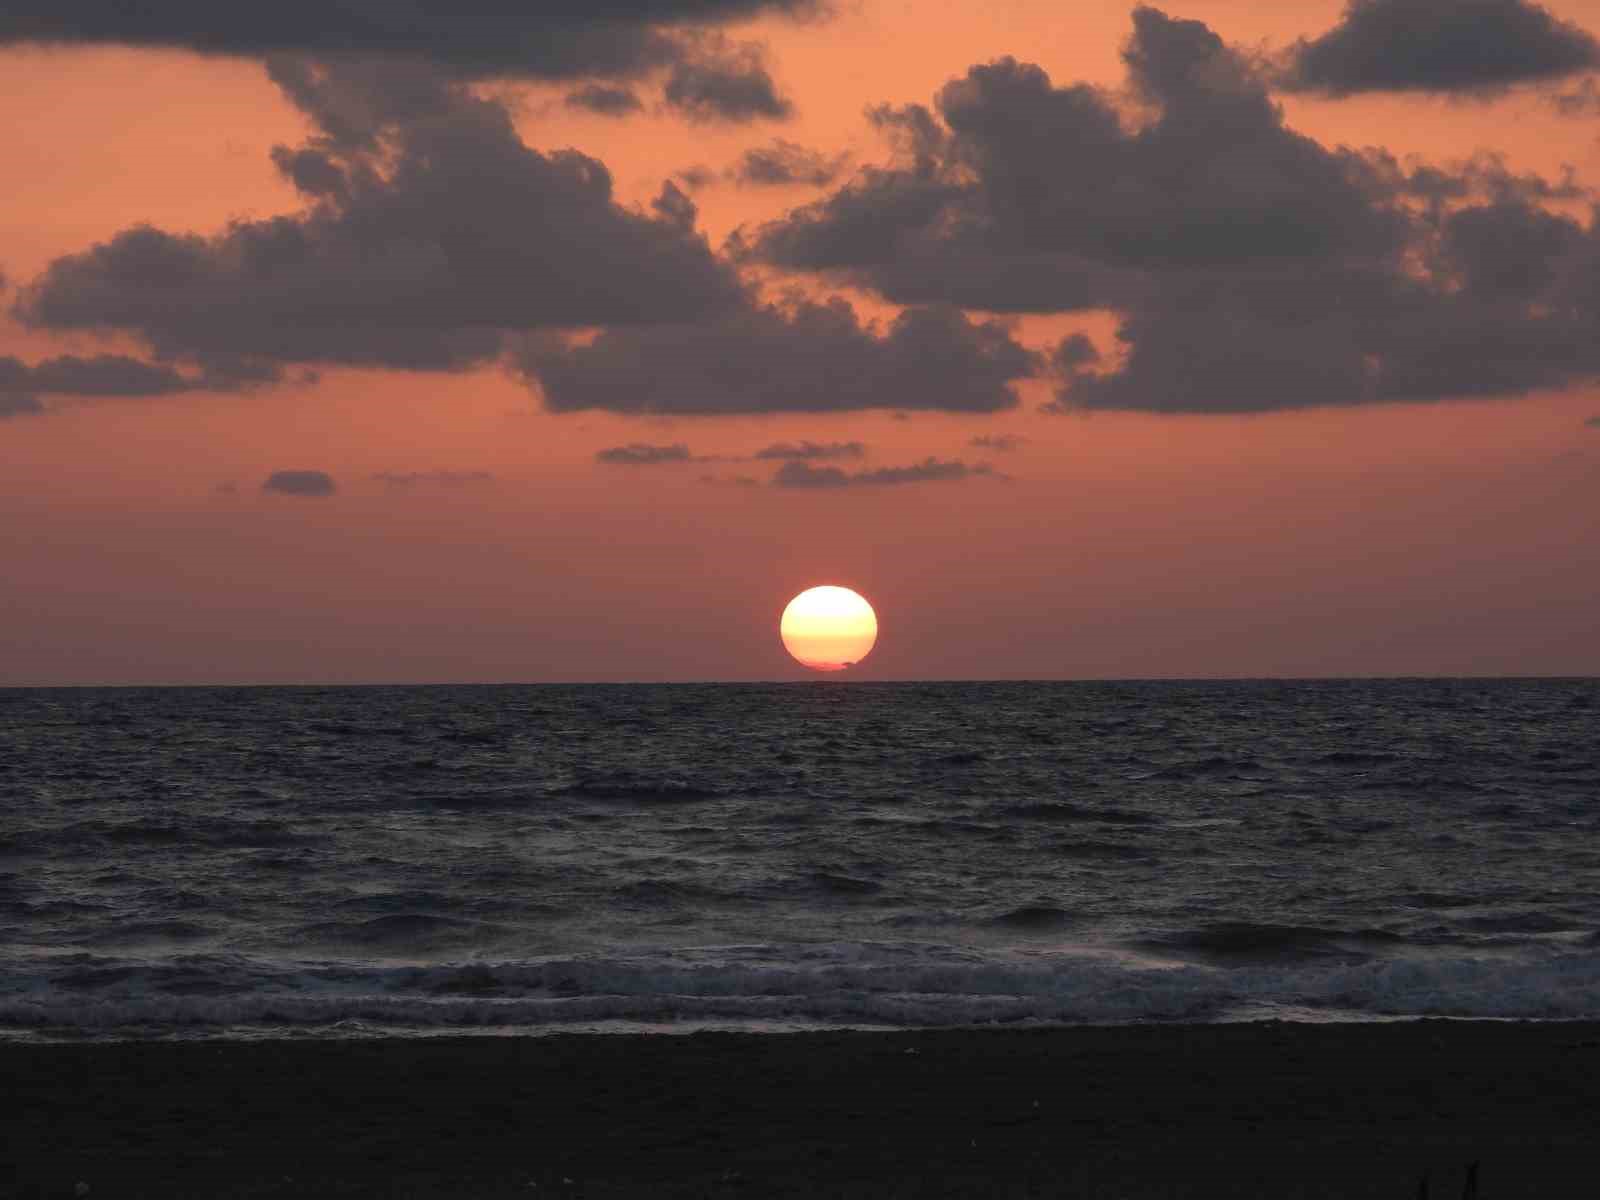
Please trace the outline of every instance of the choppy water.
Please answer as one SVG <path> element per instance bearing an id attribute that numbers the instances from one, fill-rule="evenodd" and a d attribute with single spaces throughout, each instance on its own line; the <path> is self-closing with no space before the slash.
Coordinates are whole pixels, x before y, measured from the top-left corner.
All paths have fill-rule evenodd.
<path id="1" fill-rule="evenodd" d="M 1425 1014 L 1545 1018 L 1600 1017 L 1600 681 L 907 684 L 0 690 L 0 1037 L 644 1028 L 1249 1018 L 1368 1019 Z"/>

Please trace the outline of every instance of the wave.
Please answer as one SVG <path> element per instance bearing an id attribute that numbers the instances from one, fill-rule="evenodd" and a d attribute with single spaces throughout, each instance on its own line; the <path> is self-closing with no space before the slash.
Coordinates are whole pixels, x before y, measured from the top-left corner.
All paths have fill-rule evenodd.
<path id="1" fill-rule="evenodd" d="M 734 947 L 668 956 L 596 956 L 528 962 L 479 962 L 385 969 L 344 964 L 302 963 L 293 975 L 269 974 L 235 956 L 193 956 L 166 970 L 92 956 L 0 998 L 0 1026 L 74 1033 L 324 1026 L 350 1020 L 378 1022 L 401 1030 L 480 1027 L 551 1028 L 601 1021 L 663 1022 L 808 1020 L 834 1024 L 869 1023 L 905 1027 L 1003 1022 L 1113 1023 L 1161 1020 L 1224 1021 L 1264 1008 L 1371 1018 L 1428 1016 L 1543 1019 L 1600 1018 L 1600 953 L 1569 954 L 1531 963 L 1469 958 L 1236 968 L 1160 967 L 1090 954 L 984 958 L 967 949 L 837 944 L 825 947 Z"/>
<path id="2" fill-rule="evenodd" d="M 1115 808 L 1086 808 L 1068 803 L 1040 803 L 1009 806 L 1000 810 L 1000 815 L 1026 820 L 1053 822 L 1093 822 L 1128 825 L 1153 825 L 1159 823 L 1159 819 L 1153 815 Z"/>
<path id="3" fill-rule="evenodd" d="M 1138 944 L 1150 949 L 1188 951 L 1224 959 L 1282 960 L 1330 955 L 1347 956 L 1351 953 L 1348 943 L 1397 944 L 1404 940 L 1398 935 L 1374 929 L 1349 930 L 1267 923 L 1232 922 L 1212 924 L 1144 940 Z"/>

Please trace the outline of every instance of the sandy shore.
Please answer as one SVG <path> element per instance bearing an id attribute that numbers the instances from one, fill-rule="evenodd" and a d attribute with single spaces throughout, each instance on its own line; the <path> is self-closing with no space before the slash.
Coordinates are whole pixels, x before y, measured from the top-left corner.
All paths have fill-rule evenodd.
<path id="1" fill-rule="evenodd" d="M 0 1092 L 8 1092 L 0 1195 L 70 1197 L 81 1180 L 95 1199 L 288 1196 L 455 1197 L 1024 1197 L 1416 1197 L 1421 1174 L 1431 1172 L 1431 1199 L 1460 1197 L 1467 1164 L 1480 1161 L 1480 1199 L 1592 1197 L 1600 1181 L 1600 1026 L 1430 1022 L 1336 1027 L 1276 1024 L 869 1034 L 623 1036 L 385 1041 L 0 1046 Z"/>

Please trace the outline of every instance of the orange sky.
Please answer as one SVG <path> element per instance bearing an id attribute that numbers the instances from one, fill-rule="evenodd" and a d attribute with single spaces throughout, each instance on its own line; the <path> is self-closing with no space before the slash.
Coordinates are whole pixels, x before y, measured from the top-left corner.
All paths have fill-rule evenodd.
<path id="1" fill-rule="evenodd" d="M 1516 399 L 1367 406 L 1251 415 L 1046 414 L 1047 383 L 1019 384 L 1020 406 L 994 416 L 874 411 L 669 418 L 547 412 L 526 384 L 495 366 L 460 374 L 330 368 L 317 379 L 235 394 L 55 401 L 49 414 L 0 420 L 0 685 L 183 683 L 761 679 L 805 678 L 778 641 L 778 616 L 793 593 L 819 583 L 846 584 L 870 598 L 882 624 L 876 651 L 848 677 L 865 679 L 1600 673 L 1600 427 L 1600 393 L 1590 386 Z M 45 50 L 0 49 L 0 103 L 17 118 L 0 127 L 7 194 L 0 212 L 0 265 L 12 295 L 54 260 L 140 224 L 199 233 L 303 207 L 268 155 L 312 132 L 255 61 L 113 47 Z M 889 160 L 862 112 L 874 102 L 927 102 L 943 82 L 1002 53 L 1041 64 L 1056 81 L 1120 85 L 1129 3 L 845 1 L 833 17 L 800 23 L 769 17 L 729 32 L 765 41 L 774 76 L 797 107 L 791 121 L 705 126 L 653 111 L 620 120 L 569 113 L 549 85 L 514 85 L 521 137 L 536 149 L 575 147 L 607 163 L 623 203 L 645 206 L 667 176 L 698 164 L 717 172 L 776 136 L 862 164 Z M 1493 149 L 1516 170 L 1600 180 L 1599 117 L 1558 117 L 1535 88 L 1486 101 L 1425 96 L 1282 100 L 1291 126 L 1327 145 L 1375 146 L 1444 162 Z M 805 490 L 740 485 L 734 477 L 768 478 L 771 464 L 718 461 L 623 467 L 595 462 L 596 451 L 629 443 L 686 444 L 697 458 L 735 460 L 777 441 L 862 442 L 858 472 L 949 458 L 990 464 L 998 474 L 897 486 Z M 1205 21 L 1233 44 L 1276 47 L 1331 26 L 1342 4 L 1197 0 L 1169 11 Z M 824 194 L 817 187 L 743 188 L 721 181 L 693 193 L 710 244 Z M 144 353 L 138 339 L 34 331 L 0 319 L 0 355 Z M 1068 315 L 1020 319 L 1017 336 L 1036 349 L 1077 328 L 1104 340 L 1111 319 Z M 262 480 L 285 468 L 327 471 L 339 490 L 325 500 L 263 494 Z M 379 473 L 485 472 L 489 480 L 398 485 L 372 478 Z M 1556 3 L 1556 14 L 1600 31 L 1600 3 Z M 1010 452 L 974 448 L 974 436 L 1021 438 Z M 888 317 L 895 306 L 851 292 L 864 311 Z"/>

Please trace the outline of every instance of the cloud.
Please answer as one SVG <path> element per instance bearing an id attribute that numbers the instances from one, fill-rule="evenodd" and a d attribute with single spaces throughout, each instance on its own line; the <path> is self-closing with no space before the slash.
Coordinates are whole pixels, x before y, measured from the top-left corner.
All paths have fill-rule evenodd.
<path id="1" fill-rule="evenodd" d="M 286 52 L 340 58 L 365 55 L 425 59 L 463 78 L 518 77 L 557 79 L 635 75 L 693 58 L 700 35 L 683 32 L 769 13 L 803 16 L 821 11 L 815 0 L 549 0 L 511 5 L 499 0 L 421 0 L 401 5 L 389 0 L 278 0 L 271 4 L 220 4 L 207 0 L 166 0 L 132 7 L 121 0 L 10 0 L 0 11 L 0 44 L 104 44 L 181 48 L 205 53 L 260 57 Z"/>
<path id="2" fill-rule="evenodd" d="M 847 159 L 846 155 L 829 156 L 783 139 L 775 139 L 770 145 L 747 149 L 729 173 L 733 181 L 748 186 L 781 186 L 801 184 L 823 186 L 835 181 Z"/>
<path id="3" fill-rule="evenodd" d="M 743 475 L 719 476 L 707 474 L 698 477 L 701 483 L 714 486 L 728 486 L 746 488 L 758 487 L 762 485 L 759 479 Z"/>
<path id="4" fill-rule="evenodd" d="M 87 396 L 146 396 L 167 395 L 190 390 L 204 385 L 205 381 L 187 377 L 173 368 L 120 355 L 101 355 L 85 358 L 72 354 L 44 360 L 31 366 L 12 356 L 0 356 L 0 391 Z"/>
<path id="5" fill-rule="evenodd" d="M 644 466 L 696 461 L 686 444 L 655 445 L 644 443 L 631 443 L 627 445 L 603 449 L 595 453 L 596 462 L 615 465 Z"/>
<path id="6" fill-rule="evenodd" d="M 1593 77 L 1582 79 L 1576 87 L 1570 90 L 1549 95 L 1548 100 L 1555 111 L 1564 116 L 1575 117 L 1587 117 L 1600 115 L 1600 86 Z"/>
<path id="7" fill-rule="evenodd" d="M 137 225 L 85 251 L 56 259 L 19 293 L 15 314 L 36 329 L 124 331 L 142 337 L 161 359 L 268 372 L 283 363 L 330 363 L 424 370 L 462 369 L 497 357 L 506 331 L 695 319 L 743 302 L 743 285 L 678 213 L 649 216 L 618 206 L 606 166 L 572 149 L 544 154 L 521 143 L 506 108 L 418 64 L 363 61 L 321 65 L 298 59 L 275 59 L 272 77 L 320 131 L 303 146 L 274 154 L 278 165 L 307 195 L 308 208 L 298 215 L 238 221 L 210 237 Z"/>
<path id="8" fill-rule="evenodd" d="M 1523 0 L 1350 0 L 1340 23 L 1320 36 L 1299 42 L 1292 50 L 1281 85 L 1293 90 L 1314 91 L 1340 96 L 1377 91 L 1465 93 L 1492 91 L 1517 83 L 1554 78 L 1600 66 L 1600 44 L 1582 28 L 1555 17 L 1543 6 Z"/>
<path id="9" fill-rule="evenodd" d="M 397 488 L 409 488 L 417 486 L 433 486 L 458 487 L 493 482 L 494 476 L 489 472 L 480 470 L 466 471 L 441 470 L 428 472 L 381 472 L 373 474 L 372 479 Z"/>
<path id="10" fill-rule="evenodd" d="M 858 441 L 844 442 L 818 443 L 807 440 L 797 443 L 781 442 L 772 444 L 756 452 L 752 457 L 756 460 L 817 460 L 857 459 L 864 457 L 867 448 Z"/>
<path id="11" fill-rule="evenodd" d="M 296 497 L 319 498 L 331 496 L 337 491 L 336 483 L 327 473 L 317 470 L 280 470 L 269 475 L 262 485 L 262 491 Z"/>
<path id="12" fill-rule="evenodd" d="M 708 41 L 697 57 L 682 59 L 674 64 L 664 84 L 663 94 L 666 104 L 697 123 L 717 121 L 740 123 L 759 119 L 786 120 L 793 114 L 793 103 L 779 94 L 776 85 L 764 63 L 760 47 L 750 43 L 733 44 L 717 40 Z"/>
<path id="13" fill-rule="evenodd" d="M 46 411 L 35 395 L 0 390 L 0 420 L 21 416 L 40 415 Z"/>
<path id="14" fill-rule="evenodd" d="M 813 271 L 877 290 L 900 303 L 944 302 L 999 311 L 1063 311 L 1131 305 L 1156 289 L 1151 273 L 1387 253 L 1402 240 L 1405 219 L 1391 207 L 1387 180 L 1365 158 L 1347 150 L 1330 151 L 1288 129 L 1254 67 L 1203 25 L 1140 7 L 1126 52 L 1130 89 L 1153 111 L 1153 120 L 1127 123 L 1108 94 L 1085 84 L 1057 87 L 1040 67 L 1006 58 L 973 67 L 940 89 L 933 108 L 878 109 L 874 119 L 899 147 L 900 165 L 866 169 L 839 191 L 740 236 L 733 249 L 748 257 L 790 270 Z"/>
<path id="15" fill-rule="evenodd" d="M 993 470 L 985 464 L 970 466 L 959 460 L 943 461 L 931 457 L 911 466 L 882 468 L 864 472 L 848 473 L 837 467 L 815 467 L 804 461 L 796 460 L 785 462 L 774 475 L 772 481 L 774 486 L 790 488 L 823 489 L 856 486 L 890 486 L 923 482 L 958 481 L 977 476 L 994 476 Z"/>
<path id="16" fill-rule="evenodd" d="M 636 414 L 703 415 L 769 412 L 835 412 L 877 408 L 993 412 L 1016 405 L 1012 383 L 1033 373 L 1036 358 L 999 324 L 974 322 L 955 309 L 929 307 L 904 311 L 884 328 L 861 320 L 842 298 L 823 303 L 800 299 L 785 307 L 753 305 L 701 324 L 607 329 L 590 343 L 558 345 L 547 339 L 531 339 L 517 357 L 518 367 L 541 386 L 547 408 L 555 413 L 597 409 Z"/>
<path id="17" fill-rule="evenodd" d="M 831 194 L 733 238 L 729 250 L 741 259 L 873 290 L 900 304 L 948 304 L 995 312 L 1110 310 L 1119 316 L 1115 350 L 1106 356 L 1083 334 L 1064 339 L 1041 364 L 1059 383 L 1052 411 L 1104 408 L 1177 413 L 1233 413 L 1525 393 L 1593 378 L 1600 361 L 1600 227 L 1564 212 L 1590 196 L 1569 173 L 1556 180 L 1514 173 L 1492 154 L 1444 167 L 1323 145 L 1288 127 L 1261 62 L 1228 46 L 1205 25 L 1139 7 L 1124 54 L 1132 112 L 1095 86 L 1055 84 L 1041 68 L 1008 58 L 974 66 L 939 90 L 933 106 L 880 107 L 872 117 L 895 151 L 891 165 L 865 168 Z"/>
<path id="18" fill-rule="evenodd" d="M 1585 422 L 1585 427 L 1590 428 L 1600 429 L 1600 415 L 1596 415 L 1598 416 L 1592 417 Z"/>
<path id="19" fill-rule="evenodd" d="M 566 94 L 564 101 L 566 108 L 584 110 L 603 116 L 616 117 L 626 116 L 643 109 L 643 104 L 630 87 L 595 83 L 584 86 Z"/>
<path id="20" fill-rule="evenodd" d="M 1027 439 L 1018 435 L 1004 434 L 995 435 L 981 435 L 971 438 L 969 443 L 972 447 L 1000 452 L 1011 452 L 1015 451 L 1027 443 Z"/>

